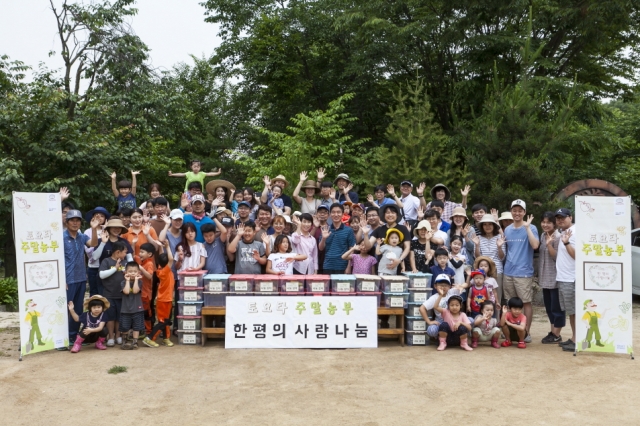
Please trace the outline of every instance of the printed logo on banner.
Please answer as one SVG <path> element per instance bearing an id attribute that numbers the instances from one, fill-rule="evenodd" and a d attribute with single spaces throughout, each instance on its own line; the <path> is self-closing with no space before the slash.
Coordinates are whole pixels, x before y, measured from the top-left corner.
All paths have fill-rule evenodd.
<path id="1" fill-rule="evenodd" d="M 228 296 L 226 311 L 225 348 L 342 348 L 377 347 L 377 297 L 357 297 L 318 297 L 308 296 L 292 297 L 288 296 L 274 297 L 238 297 Z"/>

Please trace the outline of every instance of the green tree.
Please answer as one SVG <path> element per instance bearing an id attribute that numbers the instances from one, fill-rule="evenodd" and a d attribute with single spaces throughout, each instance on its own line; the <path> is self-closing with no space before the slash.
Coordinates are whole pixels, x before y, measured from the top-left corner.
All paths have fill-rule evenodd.
<path id="1" fill-rule="evenodd" d="M 355 184 L 362 183 L 367 164 L 367 156 L 363 155 L 359 148 L 365 140 L 355 140 L 345 132 L 345 125 L 358 119 L 344 112 L 346 102 L 353 98 L 353 94 L 346 94 L 329 103 L 329 109 L 312 111 L 307 114 L 300 113 L 290 119 L 294 124 L 288 127 L 289 133 L 276 132 L 263 128 L 258 129 L 267 138 L 267 142 L 256 147 L 255 151 L 244 154 L 240 159 L 249 171 L 247 183 L 259 185 L 264 175 L 274 176 L 278 174 L 283 174 L 290 179 L 295 179 L 303 169 L 312 172 L 321 167 L 325 168 L 328 176 L 333 176 L 341 172 L 348 172 Z"/>
<path id="2" fill-rule="evenodd" d="M 538 217 L 542 211 L 553 207 L 552 196 L 567 182 L 572 156 L 562 150 L 571 134 L 575 131 L 574 112 L 580 104 L 580 98 L 572 94 L 563 102 L 556 102 L 545 88 L 525 78 L 514 86 L 507 86 L 496 78 L 480 116 L 468 124 L 468 130 L 461 130 L 458 138 L 461 145 L 466 147 L 466 162 L 475 182 L 474 191 L 482 194 L 483 204 L 507 211 L 512 200 L 520 198 L 528 202 L 528 211 Z"/>
<path id="3" fill-rule="evenodd" d="M 415 182 L 441 182 L 452 187 L 460 187 L 471 183 L 468 171 L 460 162 L 456 147 L 451 142 L 450 137 L 444 134 L 439 124 L 434 122 L 434 117 L 422 79 L 417 78 L 411 83 L 407 83 L 405 87 L 406 93 L 401 89 L 394 93 L 395 106 L 390 107 L 388 115 L 391 121 L 384 134 L 390 147 L 382 146 L 376 149 L 370 176 L 375 178 L 366 179 L 370 187 L 379 184 L 397 183 L 401 180 L 407 179 Z"/>

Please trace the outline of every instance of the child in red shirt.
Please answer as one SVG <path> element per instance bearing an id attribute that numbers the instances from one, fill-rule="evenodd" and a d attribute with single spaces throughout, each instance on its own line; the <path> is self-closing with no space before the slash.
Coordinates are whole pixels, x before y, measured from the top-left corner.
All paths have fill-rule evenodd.
<path id="1" fill-rule="evenodd" d="M 525 341 L 527 318 L 522 312 L 523 306 L 523 301 L 518 297 L 514 297 L 508 300 L 507 306 L 503 306 L 503 315 L 500 322 L 500 326 L 506 339 L 501 345 L 503 347 L 507 347 L 512 346 L 512 341 L 516 339 L 518 342 L 517 347 L 523 349 L 527 347 Z"/>
<path id="2" fill-rule="evenodd" d="M 495 293 L 493 299 L 491 296 L 494 290 L 485 285 L 485 272 L 480 269 L 471 272 L 471 277 L 472 285 L 469 290 L 469 296 L 467 299 L 467 313 L 470 318 L 474 318 L 481 313 L 481 306 L 483 302 L 495 300 Z"/>
<path id="3" fill-rule="evenodd" d="M 150 337 L 151 347 L 157 347 L 159 346 L 155 341 L 159 332 L 163 332 L 163 339 L 162 344 L 168 347 L 174 346 L 170 339 L 170 333 L 172 305 L 175 282 L 172 270 L 171 270 L 174 260 L 169 244 L 169 240 L 163 241 L 164 247 L 164 252 L 158 256 L 158 267 L 156 274 L 159 281 L 156 302 L 156 313 L 158 322 L 151 332 Z"/>

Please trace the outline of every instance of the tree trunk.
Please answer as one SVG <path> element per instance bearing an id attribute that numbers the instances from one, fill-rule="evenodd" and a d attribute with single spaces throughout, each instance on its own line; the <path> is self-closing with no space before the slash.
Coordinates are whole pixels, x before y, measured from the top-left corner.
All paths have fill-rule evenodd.
<path id="1" fill-rule="evenodd" d="M 16 257 L 14 241 L 13 234 L 12 224 L 9 220 L 5 228 L 4 258 L 5 277 L 17 277 L 17 272 Z"/>

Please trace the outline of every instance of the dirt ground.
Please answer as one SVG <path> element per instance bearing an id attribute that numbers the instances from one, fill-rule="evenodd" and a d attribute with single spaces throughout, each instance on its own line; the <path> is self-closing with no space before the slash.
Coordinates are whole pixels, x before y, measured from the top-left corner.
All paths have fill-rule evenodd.
<path id="1" fill-rule="evenodd" d="M 17 330 L 0 330 L 0 424 L 30 425 L 41 422 L 52 425 L 72 424 L 111 425 L 147 424 L 164 425 L 203 424 L 230 425 L 258 424 L 277 425 L 302 424 L 308 425 L 347 424 L 380 425 L 434 424 L 549 425 L 566 424 L 597 425 L 613 422 L 617 425 L 640 425 L 640 411 L 634 409 L 640 396 L 640 359 L 630 361 L 629 356 L 581 353 L 576 357 L 553 346 L 538 343 L 549 330 L 543 308 L 536 307 L 532 332 L 535 340 L 526 350 L 481 346 L 470 354 L 454 347 L 438 354 L 434 347 L 400 347 L 397 342 L 381 341 L 378 349 L 341 350 L 225 350 L 222 340 L 208 342 L 205 347 L 141 348 L 135 352 L 116 349 L 101 351 L 86 346 L 79 354 L 55 351 L 28 356 L 21 362 L 17 361 Z M 640 349 L 640 300 L 634 297 L 634 346 Z M 106 374 L 113 365 L 127 366 L 129 371 L 116 375 Z"/>

